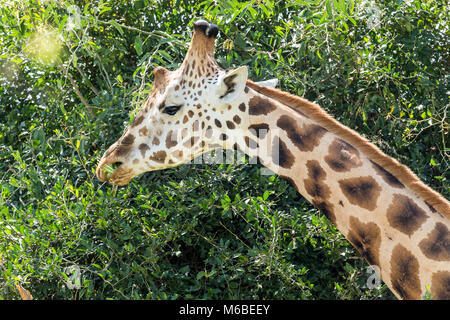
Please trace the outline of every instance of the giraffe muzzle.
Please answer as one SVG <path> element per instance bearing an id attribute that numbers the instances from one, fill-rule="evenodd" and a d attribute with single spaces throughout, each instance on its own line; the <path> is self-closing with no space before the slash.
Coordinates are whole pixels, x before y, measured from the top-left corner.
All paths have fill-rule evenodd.
<path id="1" fill-rule="evenodd" d="M 133 177 L 134 177 L 134 173 L 133 169 L 127 169 L 124 167 L 122 162 L 118 161 L 109 162 L 107 161 L 101 161 L 96 170 L 96 174 L 99 180 L 103 182 L 109 182 L 109 183 L 121 186 L 128 184 Z"/>

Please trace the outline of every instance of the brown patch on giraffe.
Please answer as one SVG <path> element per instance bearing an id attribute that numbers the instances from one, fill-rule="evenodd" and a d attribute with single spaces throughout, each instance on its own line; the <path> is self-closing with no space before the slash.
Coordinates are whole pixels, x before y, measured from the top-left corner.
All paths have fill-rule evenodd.
<path id="1" fill-rule="evenodd" d="M 277 136 L 275 136 L 272 142 L 272 162 L 278 166 L 288 169 L 291 168 L 294 162 L 295 158 L 284 142 Z"/>
<path id="2" fill-rule="evenodd" d="M 165 151 L 163 150 L 156 152 L 152 154 L 149 158 L 149 159 L 154 161 L 156 162 L 163 163 L 165 160 L 167 155 Z"/>
<path id="3" fill-rule="evenodd" d="M 432 299 L 437 300 L 450 300 L 450 272 L 448 271 L 439 271 L 434 273 L 433 272 L 432 279 L 431 288 L 430 288 L 432 295 Z"/>
<path id="4" fill-rule="evenodd" d="M 388 221 L 392 227 L 410 236 L 427 220 L 427 216 L 424 210 L 423 210 L 410 198 L 406 196 L 399 194 L 394 194 L 392 203 L 390 205 L 387 210 L 387 217 Z"/>
<path id="5" fill-rule="evenodd" d="M 251 133 L 259 139 L 264 139 L 266 135 L 269 130 L 269 125 L 265 123 L 259 123 L 261 124 L 256 124 L 250 125 L 248 129 L 249 129 L 250 133 Z"/>
<path id="6" fill-rule="evenodd" d="M 305 124 L 301 127 L 299 127 L 297 121 L 289 116 L 283 115 L 277 120 L 277 126 L 284 130 L 287 134 L 289 138 L 292 142 L 299 150 L 304 151 L 312 151 L 315 147 L 319 145 L 320 140 L 327 131 L 327 130 L 320 126 L 313 124 Z"/>
<path id="7" fill-rule="evenodd" d="M 326 177 L 326 173 L 320 165 L 318 161 L 316 160 L 308 160 L 306 164 L 306 165 L 308 172 L 308 176 L 315 181 L 320 182 L 320 181 L 325 179 Z"/>
<path id="8" fill-rule="evenodd" d="M 346 142 L 338 138 L 336 138 L 329 147 L 328 151 L 329 151 L 328 155 L 324 158 L 328 165 L 335 171 L 340 172 L 344 172 L 348 171 L 353 168 L 358 167 L 362 165 L 362 161 L 360 159 L 358 150 Z"/>
<path id="9" fill-rule="evenodd" d="M 246 108 L 246 107 L 245 103 L 241 103 L 238 107 L 241 112 L 245 112 Z"/>
<path id="10" fill-rule="evenodd" d="M 147 127 L 144 127 L 140 129 L 139 130 L 138 132 L 140 136 L 147 136 L 148 132 L 148 131 Z"/>
<path id="11" fill-rule="evenodd" d="M 189 117 L 193 118 L 192 117 L 194 116 L 194 112 L 191 110 L 189 110 L 188 113 Z"/>
<path id="12" fill-rule="evenodd" d="M 149 146 L 146 144 L 143 143 L 138 146 L 140 147 L 138 147 L 141 153 L 143 158 L 145 157 L 145 154 L 147 150 L 150 150 Z"/>
<path id="13" fill-rule="evenodd" d="M 183 124 L 187 123 L 189 120 L 190 119 L 186 116 L 188 115 L 184 115 L 183 120 Z"/>
<path id="14" fill-rule="evenodd" d="M 326 172 L 323 170 L 318 161 L 314 160 L 309 160 L 306 164 L 307 169 L 309 178 L 304 180 L 304 185 L 305 189 L 311 197 L 318 198 L 324 200 L 328 199 L 331 193 L 329 188 L 326 184 L 322 183 L 326 176 Z"/>
<path id="15" fill-rule="evenodd" d="M 220 128 L 222 127 L 222 126 L 221 122 L 217 119 L 214 120 L 216 126 Z"/>
<path id="16" fill-rule="evenodd" d="M 312 200 L 312 202 L 311 202 L 314 206 L 316 208 L 322 212 L 333 224 L 336 224 L 336 217 L 334 213 L 333 206 L 332 204 L 327 201 L 319 200 Z"/>
<path id="17" fill-rule="evenodd" d="M 325 180 L 326 174 L 320 165 L 318 161 L 314 160 L 308 160 L 306 166 L 308 170 L 308 174 L 309 178 L 303 180 L 306 192 L 308 192 L 310 196 L 324 200 L 328 199 L 330 195 L 330 188 L 326 185 L 322 183 L 322 180 Z"/>
<path id="18" fill-rule="evenodd" d="M 358 218 L 351 216 L 349 222 L 349 232 L 347 238 L 354 246 L 359 252 L 364 259 L 371 265 L 375 265 L 380 266 L 379 258 L 381 241 L 381 231 L 377 224 L 372 222 L 365 223 L 361 222 Z"/>
<path id="19" fill-rule="evenodd" d="M 135 127 L 139 125 L 143 122 L 144 118 L 144 117 L 145 116 L 141 115 L 137 117 L 133 122 L 131 126 L 131 127 Z"/>
<path id="20" fill-rule="evenodd" d="M 268 99 L 264 98 L 260 96 L 255 96 L 250 99 L 249 104 L 249 114 L 254 116 L 261 115 L 266 115 L 276 109 L 276 106 Z"/>
<path id="21" fill-rule="evenodd" d="M 421 285 L 419 277 L 419 263 L 417 258 L 407 249 L 400 244 L 399 244 L 394 247 L 390 261 L 391 271 L 391 281 L 392 287 L 402 299 L 421 299 Z"/>
<path id="22" fill-rule="evenodd" d="M 158 137 L 154 137 L 152 141 L 152 144 L 155 145 L 159 145 L 160 143 L 160 139 L 159 141 Z"/>
<path id="23" fill-rule="evenodd" d="M 172 130 L 170 131 L 169 131 L 166 137 L 166 146 L 167 148 L 171 148 L 176 145 L 177 145 L 176 135 Z"/>
<path id="24" fill-rule="evenodd" d="M 120 143 L 122 144 L 120 145 L 129 145 L 133 144 L 134 140 L 135 140 L 135 136 L 132 134 L 127 134 L 122 140 Z"/>
<path id="25" fill-rule="evenodd" d="M 115 155 L 119 157 L 125 157 L 130 153 L 133 148 L 132 144 L 135 140 L 135 136 L 131 134 L 127 134 L 120 142 L 114 150 L 113 148 L 110 152 L 108 149 L 107 153 L 108 155 L 114 151 Z"/>
<path id="26" fill-rule="evenodd" d="M 233 118 L 233 120 L 235 123 L 239 125 L 241 122 L 241 118 L 237 115 L 236 114 Z"/>
<path id="27" fill-rule="evenodd" d="M 429 233 L 428 237 L 422 240 L 419 244 L 420 249 L 427 258 L 439 261 L 450 261 L 450 233 L 448 228 L 444 223 L 438 222 L 433 230 Z"/>
<path id="28" fill-rule="evenodd" d="M 318 183 L 311 179 L 305 179 L 304 182 L 304 186 L 309 195 L 315 198 L 326 199 L 330 196 L 330 190 L 328 186 L 324 184 Z"/>
<path id="29" fill-rule="evenodd" d="M 378 184 L 373 177 L 369 176 L 344 179 L 338 181 L 340 187 L 343 193 L 351 204 L 356 205 L 367 210 L 372 211 L 376 208 L 376 204 L 379 196 L 381 192 L 381 188 Z"/>
<path id="30" fill-rule="evenodd" d="M 382 167 L 376 163 L 371 160 L 372 165 L 378 174 L 379 175 L 381 176 L 386 183 L 393 187 L 398 188 L 403 188 L 405 187 L 397 178 L 387 171 Z"/>
<path id="31" fill-rule="evenodd" d="M 228 120 L 227 119 L 226 124 L 229 130 L 230 129 L 235 129 L 235 125 L 234 122 Z"/>

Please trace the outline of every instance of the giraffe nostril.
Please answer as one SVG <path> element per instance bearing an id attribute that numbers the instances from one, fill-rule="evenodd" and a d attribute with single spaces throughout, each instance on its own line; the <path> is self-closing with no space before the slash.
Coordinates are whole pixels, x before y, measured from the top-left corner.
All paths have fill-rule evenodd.
<path id="1" fill-rule="evenodd" d="M 110 165 L 112 166 L 114 170 L 121 165 L 122 165 L 122 162 L 118 161 L 116 162 L 115 162 L 112 164 Z"/>

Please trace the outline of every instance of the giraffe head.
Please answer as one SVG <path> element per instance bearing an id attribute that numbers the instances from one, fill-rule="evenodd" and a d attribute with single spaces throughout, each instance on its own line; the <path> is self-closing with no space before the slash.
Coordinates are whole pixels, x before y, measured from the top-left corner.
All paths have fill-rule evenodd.
<path id="1" fill-rule="evenodd" d="M 183 62 L 177 70 L 170 71 L 161 66 L 154 69 L 154 84 L 148 100 L 136 116 L 133 123 L 128 127 L 122 137 L 109 147 L 101 159 L 96 172 L 99 179 L 119 185 L 125 185 L 135 176 L 148 171 L 164 169 L 182 164 L 203 153 L 219 147 L 229 148 L 229 130 L 245 125 L 246 117 L 233 102 L 242 94 L 246 86 L 247 76 L 247 67 L 241 67 L 228 71 L 219 67 L 214 58 L 214 44 L 218 31 L 217 26 L 201 20 L 194 23 L 194 32 L 189 49 Z M 234 134 L 238 135 L 238 130 L 234 130 Z M 230 112 L 233 107 L 237 112 Z"/>

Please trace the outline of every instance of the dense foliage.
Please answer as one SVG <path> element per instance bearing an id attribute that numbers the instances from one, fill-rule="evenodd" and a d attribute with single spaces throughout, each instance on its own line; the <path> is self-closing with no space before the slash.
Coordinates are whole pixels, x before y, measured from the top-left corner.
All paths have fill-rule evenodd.
<path id="1" fill-rule="evenodd" d="M 96 164 L 107 147 L 119 137 L 152 86 L 152 68 L 159 65 L 174 69 L 181 63 L 189 45 L 193 21 L 202 18 L 219 25 L 216 60 L 225 68 L 248 65 L 253 81 L 277 77 L 282 89 L 317 102 L 340 121 L 370 139 L 384 151 L 410 167 L 421 179 L 448 198 L 450 194 L 448 178 L 448 123 L 450 64 L 449 7 L 445 0 L 372 1 L 360 0 L 249 1 L 125 0 L 97 1 L 73 0 L 5 0 L 0 9 L 0 299 L 19 299 L 17 284 L 27 289 L 37 299 L 161 299 L 188 298 L 213 299 L 394 299 L 385 285 L 372 289 L 366 286 L 371 274 L 360 256 L 328 220 L 277 176 L 261 175 L 258 165 L 190 165 L 142 175 L 125 187 L 116 188 L 98 181 L 95 176 Z"/>

